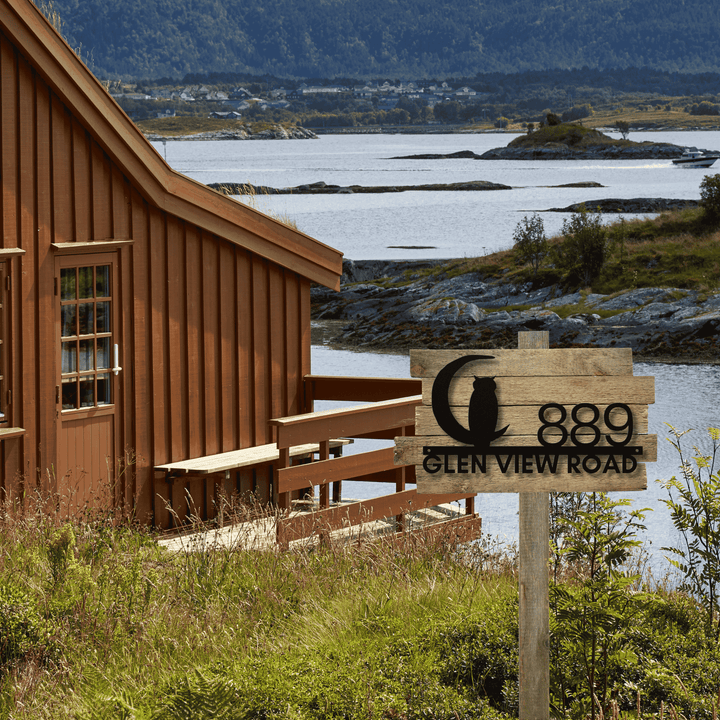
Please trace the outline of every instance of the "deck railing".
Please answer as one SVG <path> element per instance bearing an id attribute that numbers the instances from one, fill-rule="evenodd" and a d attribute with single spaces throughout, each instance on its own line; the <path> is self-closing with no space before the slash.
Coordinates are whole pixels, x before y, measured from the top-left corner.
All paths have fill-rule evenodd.
<path id="1" fill-rule="evenodd" d="M 405 530 L 405 513 L 450 502 L 465 500 L 465 516 L 457 529 L 468 537 L 479 530 L 480 520 L 474 515 L 474 494 L 430 495 L 406 489 L 406 485 L 415 481 L 415 467 L 394 465 L 394 449 L 389 447 L 330 459 L 330 440 L 336 438 L 354 438 L 390 439 L 400 436 L 414 435 L 416 407 L 421 404 L 420 380 L 314 376 L 306 376 L 304 387 L 307 406 L 311 407 L 314 400 L 365 401 L 359 405 L 270 420 L 270 425 L 275 428 L 279 459 L 274 481 L 273 500 L 286 514 L 278 524 L 278 539 L 281 544 L 314 534 L 395 516 L 397 531 Z M 351 479 L 355 481 L 384 482 L 394 485 L 393 492 L 374 499 L 340 505 L 342 481 Z M 307 463 L 291 464 L 290 447 L 311 442 L 320 444 L 319 460 Z M 314 487 L 319 487 L 319 510 L 313 513 L 291 514 L 292 500 L 307 495 L 314 496 Z M 334 506 L 330 507 L 330 488 L 332 488 Z"/>

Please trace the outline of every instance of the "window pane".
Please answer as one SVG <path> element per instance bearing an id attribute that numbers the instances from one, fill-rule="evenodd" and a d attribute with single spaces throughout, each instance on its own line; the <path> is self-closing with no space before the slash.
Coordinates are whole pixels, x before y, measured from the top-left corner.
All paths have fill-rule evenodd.
<path id="1" fill-rule="evenodd" d="M 91 339 L 92 340 L 80 340 L 80 372 L 95 370 L 94 355 L 94 349 L 95 341 Z"/>
<path id="2" fill-rule="evenodd" d="M 110 369 L 110 338 L 108 337 L 97 339 L 97 370 Z"/>
<path id="3" fill-rule="evenodd" d="M 63 342 L 61 351 L 62 359 L 62 373 L 68 373 L 77 372 L 77 356 L 76 343 L 74 342 Z"/>
<path id="4" fill-rule="evenodd" d="M 78 269 L 78 277 L 79 289 L 78 298 L 93 298 L 93 266 L 88 267 L 82 267 Z"/>
<path id="5" fill-rule="evenodd" d="M 69 337 L 77 335 L 76 308 L 78 306 L 74 305 L 66 305 L 61 307 L 61 326 L 62 324 L 61 335 L 64 337 Z"/>
<path id="6" fill-rule="evenodd" d="M 110 307 L 111 303 L 107 301 L 96 303 L 96 333 L 103 333 L 111 331 L 110 316 Z"/>
<path id="7" fill-rule="evenodd" d="M 74 409 L 78 407 L 77 402 L 77 383 L 75 379 L 62 379 L 62 406 L 63 410 L 70 409 Z"/>
<path id="8" fill-rule="evenodd" d="M 110 265 L 105 265 L 96 267 L 96 297 L 110 297 L 110 286 L 109 282 L 110 276 Z"/>
<path id="9" fill-rule="evenodd" d="M 80 378 L 80 407 L 92 407 L 95 405 L 94 398 L 94 376 Z"/>
<path id="10" fill-rule="evenodd" d="M 97 405 L 111 404 L 111 391 L 110 374 L 99 374 L 97 377 Z"/>
<path id="11" fill-rule="evenodd" d="M 94 303 L 90 302 L 91 303 L 79 303 L 79 334 L 81 335 L 94 334 Z"/>
<path id="12" fill-rule="evenodd" d="M 61 268 L 61 300 L 72 300 L 76 299 L 76 281 L 75 268 Z"/>

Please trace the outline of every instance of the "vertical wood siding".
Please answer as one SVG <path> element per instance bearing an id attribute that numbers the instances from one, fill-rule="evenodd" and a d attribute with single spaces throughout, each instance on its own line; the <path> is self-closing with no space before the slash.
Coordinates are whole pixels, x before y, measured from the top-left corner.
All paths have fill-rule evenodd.
<path id="1" fill-rule="evenodd" d="M 121 349 L 120 364 L 123 369 L 116 381 L 115 454 L 136 461 L 118 477 L 115 500 L 134 504 L 139 519 L 168 525 L 168 487 L 151 469 L 158 464 L 272 442 L 268 419 L 304 411 L 301 377 L 310 371 L 309 280 L 149 205 L 103 149 L 101 142 L 74 116 L 5 37 L 0 35 L 0 148 L 2 247 L 25 249 L 25 254 L 7 261 L 13 282 L 7 343 L 13 397 L 12 424 L 26 429 L 24 437 L 0 441 L 0 490 L 11 495 L 38 486 L 67 493 L 71 488 L 51 486 L 59 450 L 55 395 L 58 378 L 54 243 L 133 241 L 116 251 L 118 259 L 115 302 L 119 304 L 115 332 Z M 98 430 L 84 489 L 95 488 L 105 474 L 103 449 L 108 447 L 107 426 Z M 239 473 L 238 488 L 268 498 L 269 473 L 262 471 Z M 212 483 L 190 482 L 187 488 L 198 511 L 209 504 Z M 172 505 L 183 514 L 185 489 L 178 482 Z M 66 436 L 82 443 L 81 422 Z"/>

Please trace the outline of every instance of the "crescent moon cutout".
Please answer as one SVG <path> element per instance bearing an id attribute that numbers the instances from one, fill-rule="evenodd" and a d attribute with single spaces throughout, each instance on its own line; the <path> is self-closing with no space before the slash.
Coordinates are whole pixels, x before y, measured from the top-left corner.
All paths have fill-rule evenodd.
<path id="1" fill-rule="evenodd" d="M 474 433 L 462 426 L 457 420 L 450 409 L 449 400 L 449 388 L 452 380 L 460 368 L 473 361 L 484 359 L 494 359 L 494 356 L 468 355 L 454 360 L 440 370 L 434 381 L 431 394 L 432 410 L 440 428 L 448 435 L 458 441 L 470 445 L 475 445 L 483 439 L 476 437 Z"/>

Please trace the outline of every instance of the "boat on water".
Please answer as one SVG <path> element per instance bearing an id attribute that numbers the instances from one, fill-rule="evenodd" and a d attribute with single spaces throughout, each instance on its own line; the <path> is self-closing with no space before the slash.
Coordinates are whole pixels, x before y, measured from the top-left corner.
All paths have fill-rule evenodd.
<path id="1" fill-rule="evenodd" d="M 695 167 L 706 168 L 712 166 L 716 160 L 720 158 L 720 155 L 707 155 L 696 148 L 689 148 L 685 150 L 680 158 L 672 160 L 673 164 L 680 167 Z"/>

